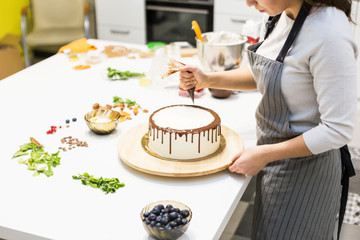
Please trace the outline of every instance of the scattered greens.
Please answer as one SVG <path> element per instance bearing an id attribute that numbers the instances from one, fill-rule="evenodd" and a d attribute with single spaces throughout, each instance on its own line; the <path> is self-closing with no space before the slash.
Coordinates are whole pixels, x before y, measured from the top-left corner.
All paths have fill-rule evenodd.
<path id="1" fill-rule="evenodd" d="M 109 78 L 116 79 L 125 79 L 133 77 L 143 77 L 146 75 L 143 73 L 139 73 L 127 71 L 121 71 L 108 67 L 107 70 L 108 71 L 107 75 Z"/>
<path id="2" fill-rule="evenodd" d="M 135 101 L 132 101 L 128 99 L 125 99 L 125 101 L 121 98 L 117 96 L 114 96 L 113 99 L 113 103 L 116 104 L 125 104 L 132 107 L 137 105 L 140 109 L 141 108 L 139 104 Z"/>
<path id="3" fill-rule="evenodd" d="M 133 106 L 138 105 L 139 107 L 140 108 L 139 104 L 136 103 L 136 101 L 132 101 L 128 99 L 126 99 L 126 104 L 129 106 Z"/>
<path id="4" fill-rule="evenodd" d="M 81 180 L 82 184 L 91 186 L 91 187 L 100 189 L 105 192 L 105 194 L 111 193 L 115 193 L 116 189 L 118 189 L 125 186 L 125 184 L 120 182 L 118 178 L 110 178 L 112 179 L 106 178 L 101 178 L 103 177 L 97 178 L 93 177 L 93 175 L 89 175 L 88 173 L 83 173 L 85 174 L 80 174 L 77 176 L 73 175 L 72 178 L 76 180 Z"/>
<path id="5" fill-rule="evenodd" d="M 25 164 L 28 166 L 28 170 L 35 171 L 33 176 L 37 176 L 42 173 L 49 177 L 53 175 L 52 167 L 57 167 L 60 163 L 60 157 L 58 156 L 59 152 L 52 154 L 45 152 L 43 146 L 38 146 L 32 142 L 20 145 L 20 150 L 16 152 L 12 157 L 15 158 L 22 156 L 29 155 L 29 149 L 30 151 L 30 159 L 19 159 L 17 163 Z"/>
<path id="6" fill-rule="evenodd" d="M 124 104 L 125 102 L 123 99 L 117 96 L 114 96 L 113 99 L 113 103 L 116 104 Z"/>

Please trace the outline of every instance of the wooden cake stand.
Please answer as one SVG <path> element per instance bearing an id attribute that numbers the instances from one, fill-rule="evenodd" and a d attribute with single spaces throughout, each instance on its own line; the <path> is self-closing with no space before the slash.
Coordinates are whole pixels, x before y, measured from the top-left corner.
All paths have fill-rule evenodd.
<path id="1" fill-rule="evenodd" d="M 175 177 L 189 177 L 206 175 L 218 172 L 228 168 L 231 164 L 231 158 L 237 153 L 243 149 L 243 142 L 239 135 L 232 130 L 225 126 L 221 125 L 221 133 L 226 140 L 226 144 L 223 150 L 218 154 L 208 158 L 197 160 L 183 160 L 163 159 L 155 157 L 146 152 L 142 146 L 142 140 L 144 136 L 148 131 L 148 123 L 144 123 L 134 127 L 122 135 L 119 140 L 117 147 L 119 157 L 124 163 L 137 170 L 151 174 L 162 176 Z"/>

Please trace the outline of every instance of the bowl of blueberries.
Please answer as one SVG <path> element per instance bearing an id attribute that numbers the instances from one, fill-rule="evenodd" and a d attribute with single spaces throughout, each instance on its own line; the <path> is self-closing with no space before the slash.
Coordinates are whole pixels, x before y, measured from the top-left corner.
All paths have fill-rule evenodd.
<path id="1" fill-rule="evenodd" d="M 182 203 L 170 200 L 165 200 L 154 202 L 149 204 L 143 208 L 140 215 L 143 225 L 145 229 L 149 235 L 156 239 L 162 240 L 173 239 L 177 239 L 185 233 L 190 223 L 192 217 L 192 213 L 189 207 Z"/>

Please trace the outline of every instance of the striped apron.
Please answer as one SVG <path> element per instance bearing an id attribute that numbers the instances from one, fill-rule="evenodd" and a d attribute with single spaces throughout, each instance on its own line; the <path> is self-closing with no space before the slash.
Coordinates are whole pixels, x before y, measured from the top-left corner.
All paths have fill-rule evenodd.
<path id="1" fill-rule="evenodd" d="M 336 217 L 339 212 L 341 191 L 342 167 L 341 154 L 337 148 L 317 155 L 280 160 L 267 165 L 257 174 L 254 219 L 252 233 L 252 240 L 261 239 L 272 239 L 276 240 L 285 239 L 328 240 L 333 238 L 336 224 Z M 248 47 L 249 62 L 257 82 L 257 87 L 263 95 L 256 112 L 258 144 L 271 144 L 286 141 L 303 133 L 293 133 L 289 125 L 289 109 L 281 91 L 281 78 L 284 58 L 295 39 L 311 8 L 308 4 L 304 3 L 296 19 L 287 39 L 276 60 L 271 60 L 255 53 L 261 42 Z M 270 34 L 280 16 L 271 17 L 267 23 L 268 29 L 265 38 Z"/>

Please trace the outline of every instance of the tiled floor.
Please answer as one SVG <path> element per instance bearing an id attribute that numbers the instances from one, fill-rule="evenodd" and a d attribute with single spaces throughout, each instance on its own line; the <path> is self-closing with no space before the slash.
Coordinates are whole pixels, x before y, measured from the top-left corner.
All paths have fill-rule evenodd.
<path id="1" fill-rule="evenodd" d="M 250 240 L 251 232 L 252 219 L 252 215 L 254 207 L 253 202 L 254 200 L 255 178 L 253 178 L 248 187 L 242 198 L 229 221 L 228 224 L 224 230 L 220 240 Z M 351 147 L 353 158 L 353 163 L 356 170 L 357 176 L 350 178 L 350 186 L 349 191 L 360 195 L 360 100 L 358 103 L 358 116 L 355 130 L 355 134 L 353 139 L 349 145 Z M 343 224 L 340 239 L 343 240 L 354 240 L 359 239 L 360 233 L 360 226 L 349 224 Z M 354 159 L 354 155 L 356 155 L 356 159 Z"/>

